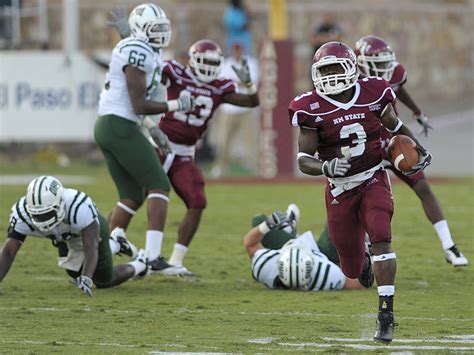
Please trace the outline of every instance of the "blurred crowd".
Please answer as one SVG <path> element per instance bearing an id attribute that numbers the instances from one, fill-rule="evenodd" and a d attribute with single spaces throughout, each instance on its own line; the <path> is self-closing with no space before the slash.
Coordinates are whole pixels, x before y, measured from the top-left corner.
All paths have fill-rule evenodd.
<path id="1" fill-rule="evenodd" d="M 457 0 L 417 1 L 401 0 L 397 2 L 364 0 L 355 4 L 348 0 L 343 0 L 336 3 L 326 0 L 322 2 L 287 0 L 289 37 L 294 43 L 294 53 L 295 93 L 313 88 L 309 73 L 312 54 L 322 43 L 332 40 L 340 40 L 352 45 L 363 35 L 376 34 L 388 40 L 397 53 L 397 58 L 408 68 L 411 89 L 422 99 L 429 98 L 433 101 L 446 98 L 465 102 L 474 92 L 472 21 L 474 12 L 471 0 Z M 173 35 L 167 56 L 186 63 L 188 46 L 199 38 L 213 39 L 221 45 L 229 62 L 238 61 L 239 56 L 246 56 L 253 64 L 253 76 L 258 77 L 258 62 L 259 46 L 262 40 L 268 37 L 269 2 L 209 0 L 196 2 L 189 0 L 178 1 L 160 0 L 159 4 L 168 14 L 173 26 Z M 61 50 L 63 46 L 63 0 L 0 0 L 0 49 L 40 49 Z M 213 170 L 216 176 L 224 175 L 229 163 L 229 156 L 240 157 L 245 163 L 244 170 L 254 170 L 255 166 L 245 149 L 232 143 L 232 139 L 249 139 L 245 146 L 251 149 L 257 138 L 247 133 L 256 131 L 258 112 L 239 112 L 227 106 L 221 109 L 220 116 L 202 147 L 205 157 L 212 158 L 218 155 Z M 119 38 L 118 34 L 106 25 L 111 10 L 125 3 L 115 0 L 83 0 L 77 1 L 79 24 L 79 50 L 89 54 L 99 51 L 109 52 Z M 235 126 L 231 119 L 246 114 L 254 115 L 247 127 Z M 128 11 L 141 1 L 126 1 Z M 218 136 L 228 136 L 230 132 L 238 132 L 236 137 L 232 134 L 229 139 L 219 141 Z"/>

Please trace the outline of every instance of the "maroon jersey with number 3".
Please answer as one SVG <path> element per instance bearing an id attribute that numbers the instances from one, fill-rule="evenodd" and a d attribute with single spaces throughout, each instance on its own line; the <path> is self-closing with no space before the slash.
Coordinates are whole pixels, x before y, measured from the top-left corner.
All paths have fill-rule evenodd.
<path id="1" fill-rule="evenodd" d="M 381 134 L 382 128 L 380 117 L 388 103 L 393 103 L 396 97 L 388 82 L 381 78 L 369 77 L 360 80 L 356 83 L 354 96 L 349 103 L 341 103 L 326 96 L 318 95 L 315 90 L 298 96 L 289 105 L 289 115 L 292 126 L 317 130 L 319 135 L 318 156 L 323 161 L 328 161 L 334 158 L 351 155 L 350 162 L 351 166 L 345 176 L 351 176 L 367 170 L 379 164 L 382 159 Z"/>
<path id="2" fill-rule="evenodd" d="M 160 123 L 160 127 L 170 140 L 171 142 L 190 146 L 195 145 L 205 132 L 207 128 L 208 122 L 212 117 L 214 112 L 223 101 L 224 95 L 236 92 L 236 83 L 228 79 L 217 79 L 209 83 L 202 83 L 197 80 L 189 67 L 186 67 L 175 61 L 166 61 L 163 70 L 163 74 L 168 76 L 170 82 L 167 90 L 168 100 L 173 100 L 178 98 L 181 91 L 184 90 L 190 91 L 196 102 L 196 107 L 194 111 L 190 112 L 175 111 L 166 113 Z"/>

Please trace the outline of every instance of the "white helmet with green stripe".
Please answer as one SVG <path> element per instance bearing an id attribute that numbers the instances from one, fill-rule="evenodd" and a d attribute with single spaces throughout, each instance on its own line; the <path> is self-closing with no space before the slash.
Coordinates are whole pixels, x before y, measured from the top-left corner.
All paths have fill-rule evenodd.
<path id="1" fill-rule="evenodd" d="M 65 216 L 65 206 L 63 197 L 64 189 L 60 181 L 54 177 L 50 176 L 40 176 L 30 182 L 27 189 L 26 200 L 26 209 L 31 218 L 33 223 L 37 229 L 43 232 L 48 232 L 55 228 L 63 219 Z"/>
<path id="2" fill-rule="evenodd" d="M 297 240 L 292 239 L 284 245 L 281 251 L 278 262 L 278 274 L 281 281 L 285 286 L 291 289 L 306 289 L 306 288 L 310 281 L 314 262 L 311 250 L 305 245 Z"/>
<path id="3" fill-rule="evenodd" d="M 165 12 L 157 5 L 149 3 L 145 3 L 135 7 L 130 14 L 128 20 L 132 36 L 140 39 L 146 42 L 155 49 L 157 49 L 168 46 L 171 38 L 171 28 L 169 19 L 167 19 Z"/>

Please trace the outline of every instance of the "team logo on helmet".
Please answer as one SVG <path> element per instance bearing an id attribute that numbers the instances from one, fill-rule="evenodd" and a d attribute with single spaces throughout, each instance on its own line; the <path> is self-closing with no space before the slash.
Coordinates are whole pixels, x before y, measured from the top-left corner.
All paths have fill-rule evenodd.
<path id="1" fill-rule="evenodd" d="M 60 181 L 52 176 L 41 176 L 31 181 L 27 188 L 26 201 L 26 209 L 32 220 L 32 221 L 36 228 L 42 232 L 48 232 L 55 228 L 65 218 L 65 206 L 63 198 L 64 190 Z"/>
<path id="2" fill-rule="evenodd" d="M 281 251 L 278 262 L 278 276 L 280 280 L 287 288 L 294 289 L 307 289 L 310 281 L 314 264 L 314 261 L 311 250 L 301 242 L 296 239 L 293 239 L 285 244 Z"/>
<path id="3" fill-rule="evenodd" d="M 171 38 L 171 29 L 170 22 L 165 13 L 159 6 L 149 3 L 139 5 L 132 10 L 128 20 L 132 36 L 140 39 L 148 43 L 152 48 L 157 49 L 168 46 Z"/>

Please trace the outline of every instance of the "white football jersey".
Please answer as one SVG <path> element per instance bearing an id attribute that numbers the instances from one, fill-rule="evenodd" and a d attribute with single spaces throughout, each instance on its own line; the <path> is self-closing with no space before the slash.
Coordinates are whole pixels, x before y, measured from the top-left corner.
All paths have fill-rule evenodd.
<path id="1" fill-rule="evenodd" d="M 92 199 L 83 192 L 73 189 L 64 189 L 65 216 L 61 223 L 49 232 L 43 232 L 38 230 L 34 225 L 31 218 L 26 210 L 26 198 L 22 197 L 12 207 L 10 217 L 10 227 L 18 233 L 27 236 L 31 236 L 50 239 L 56 242 L 66 242 L 69 249 L 69 255 L 59 261 L 59 266 L 73 270 L 79 270 L 84 259 L 83 247 L 82 243 L 81 232 L 92 223 L 98 221 L 98 211 Z"/>
<path id="2" fill-rule="evenodd" d="M 314 239 L 312 232 L 308 231 L 296 238 L 307 245 L 312 250 L 314 262 L 314 266 L 312 271 L 311 280 L 308 287 L 308 291 L 315 291 L 338 290 L 342 289 L 345 283 L 345 276 L 339 267 L 328 259 L 327 256 L 321 253 Z M 276 250 L 266 249 L 260 249 L 254 255 L 252 259 L 252 274 L 254 279 L 270 288 L 275 288 L 275 281 L 278 276 L 278 261 L 281 249 Z"/>
<path id="3" fill-rule="evenodd" d="M 152 96 L 158 85 L 161 85 L 161 80 L 162 70 L 164 63 L 160 53 L 156 52 L 145 42 L 131 36 L 120 41 L 113 50 L 108 72 L 107 73 L 104 88 L 100 95 L 98 115 L 102 116 L 111 114 L 119 116 L 134 122 L 138 122 L 141 117 L 134 112 L 128 92 L 126 78 L 124 70 L 125 66 L 133 66 L 146 73 L 146 81 L 148 93 L 148 98 Z"/>

